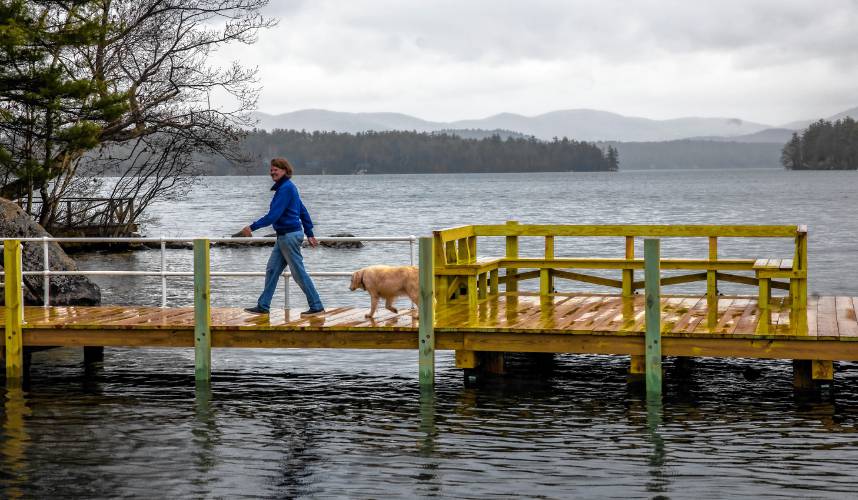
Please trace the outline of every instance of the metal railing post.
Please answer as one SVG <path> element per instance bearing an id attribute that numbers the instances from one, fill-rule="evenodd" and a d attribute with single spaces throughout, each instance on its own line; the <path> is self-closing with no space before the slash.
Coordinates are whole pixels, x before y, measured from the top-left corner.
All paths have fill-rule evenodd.
<path id="1" fill-rule="evenodd" d="M 161 307 L 166 309 L 167 303 L 167 288 L 166 267 L 166 244 L 165 239 L 163 235 L 161 235 L 160 249 L 161 253 L 161 282 L 162 294 Z"/>
<path id="2" fill-rule="evenodd" d="M 415 242 L 418 241 L 417 237 L 411 234 L 409 242 L 409 249 L 410 265 L 414 267 L 415 254 L 414 256 L 415 246 Z M 412 302 L 412 309 L 418 306 Z"/>
<path id="3" fill-rule="evenodd" d="M 660 239 L 648 238 L 644 240 L 645 282 L 645 355 L 646 363 L 645 370 L 647 400 L 660 400 L 662 395 L 662 353 L 661 330 L 660 279 Z"/>
<path id="4" fill-rule="evenodd" d="M 290 274 L 284 274 L 284 291 L 285 295 L 284 300 L 284 309 L 290 309 Z"/>
<path id="5" fill-rule="evenodd" d="M 48 237 L 43 237 L 43 288 L 44 286 L 43 295 L 44 296 L 43 303 L 43 307 L 49 307 L 50 301 L 50 289 L 49 246 Z"/>

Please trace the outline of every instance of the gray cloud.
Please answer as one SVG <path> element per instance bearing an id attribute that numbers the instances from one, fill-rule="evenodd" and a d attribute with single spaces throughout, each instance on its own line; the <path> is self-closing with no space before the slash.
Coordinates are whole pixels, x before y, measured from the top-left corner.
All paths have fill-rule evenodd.
<path id="1" fill-rule="evenodd" d="M 760 0 L 682 1 L 675 0 L 595 1 L 500 0 L 476 2 L 441 0 L 429 2 L 366 0 L 339 1 L 320 0 L 272 3 L 267 13 L 281 17 L 280 26 L 262 35 L 251 51 L 225 51 L 221 56 L 260 66 L 264 91 L 260 106 L 275 113 L 309 106 L 348 110 L 388 110 L 415 113 L 428 118 L 453 119 L 510 111 L 529 113 L 572 107 L 598 107 L 628 114 L 638 113 L 658 117 L 700 114 L 730 115 L 745 112 L 744 118 L 776 122 L 833 112 L 856 105 L 852 84 L 858 64 L 858 1 L 832 0 L 821 2 Z"/>

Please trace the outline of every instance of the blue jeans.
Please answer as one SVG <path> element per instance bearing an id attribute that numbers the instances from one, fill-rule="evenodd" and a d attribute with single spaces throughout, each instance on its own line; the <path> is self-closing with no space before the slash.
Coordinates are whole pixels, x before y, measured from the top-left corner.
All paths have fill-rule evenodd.
<path id="1" fill-rule="evenodd" d="M 310 277 L 304 267 L 301 251 L 301 247 L 304 237 L 302 230 L 278 236 L 266 267 L 265 287 L 257 302 L 258 308 L 268 311 L 279 279 L 287 267 L 290 267 L 292 276 L 306 296 L 310 309 L 314 311 L 324 309 L 321 300 Z"/>

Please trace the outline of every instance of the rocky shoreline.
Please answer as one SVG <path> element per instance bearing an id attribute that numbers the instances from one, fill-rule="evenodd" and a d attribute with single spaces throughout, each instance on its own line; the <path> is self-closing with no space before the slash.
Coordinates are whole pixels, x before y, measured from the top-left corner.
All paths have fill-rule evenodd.
<path id="1" fill-rule="evenodd" d="M 52 276 L 49 281 L 50 290 L 50 304 L 59 306 L 70 305 L 99 305 L 101 301 L 101 292 L 99 286 L 84 276 Z M 0 236 L 8 238 L 39 238 L 51 236 L 15 203 L 4 199 L 0 199 Z M 48 242 L 48 258 L 51 271 L 78 271 L 77 265 L 56 242 Z M 25 305 L 43 305 L 44 295 L 44 277 L 36 275 L 23 276 Z M 40 270 L 44 268 L 43 244 L 24 244 L 22 252 L 24 270 Z M 0 292 L 0 303 L 5 303 L 5 294 Z"/>
<path id="2" fill-rule="evenodd" d="M 118 243 L 65 243 L 61 244 L 66 253 L 71 254 L 93 252 L 114 252 L 159 250 L 161 246 L 160 242 L 139 242 L 129 241 Z M 238 237 L 233 241 L 214 241 L 209 244 L 213 248 L 235 248 L 268 247 L 273 246 L 273 241 L 243 241 Z M 320 241 L 319 245 L 326 248 L 341 249 L 359 249 L 365 246 L 363 242 L 357 241 Z M 193 250 L 193 243 L 189 241 L 165 241 L 164 246 L 168 249 Z M 334 238 L 354 237 L 354 235 L 346 232 L 324 236 Z M 277 235 L 273 233 L 264 236 L 273 238 Z M 308 248 L 309 244 L 305 239 L 303 246 Z"/>

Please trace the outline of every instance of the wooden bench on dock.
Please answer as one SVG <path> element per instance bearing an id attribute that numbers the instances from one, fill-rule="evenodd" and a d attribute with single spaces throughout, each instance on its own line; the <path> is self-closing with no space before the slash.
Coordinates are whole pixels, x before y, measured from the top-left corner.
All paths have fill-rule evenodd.
<path id="1" fill-rule="evenodd" d="M 438 304 L 467 304 L 469 310 L 476 310 L 480 303 L 504 293 L 518 293 L 520 281 L 539 279 L 539 296 L 548 303 L 556 293 L 555 280 L 560 279 L 604 286 L 619 289 L 620 297 L 629 298 L 646 285 L 645 280 L 635 280 L 635 272 L 644 270 L 644 260 L 635 256 L 635 243 L 637 238 L 707 238 L 709 254 L 704 258 L 662 258 L 659 263 L 662 270 L 689 271 L 685 274 L 660 277 L 660 286 L 674 285 L 705 281 L 710 325 L 714 326 L 719 320 L 718 310 L 719 280 L 757 287 L 758 307 L 768 317 L 774 288 L 788 291 L 783 303 L 793 311 L 791 329 L 800 334 L 807 333 L 807 230 L 805 226 L 788 225 L 776 226 L 722 225 L 523 225 L 513 220 L 501 225 L 470 225 L 434 231 L 435 287 Z M 719 238 L 788 238 L 792 240 L 793 258 L 721 258 L 718 254 Z M 556 241 L 558 237 L 617 237 L 624 243 L 623 256 L 603 258 L 562 257 L 555 255 Z M 487 237 L 501 237 L 505 239 L 505 256 L 479 257 L 477 239 Z M 523 257 L 519 256 L 520 238 L 534 237 L 544 239 L 544 253 L 542 257 Z M 480 365 L 480 354 L 467 351 L 457 351 L 457 367 L 468 369 Z M 580 271 L 615 270 L 621 272 L 617 279 Z M 760 322 L 759 333 L 768 333 L 772 323 L 767 319 Z M 641 358 L 633 356 L 632 367 L 642 365 Z M 736 274 L 738 272 L 754 272 L 753 276 Z"/>
<path id="2" fill-rule="evenodd" d="M 770 302 L 772 288 L 788 291 L 788 302 L 798 309 L 807 308 L 807 230 L 805 226 L 646 225 L 522 225 L 512 220 L 503 225 L 472 225 L 434 231 L 436 292 L 441 303 L 465 301 L 472 306 L 500 292 L 500 285 L 504 283 L 506 292 L 518 291 L 518 282 L 530 279 L 540 279 L 540 295 L 548 296 L 555 291 L 554 280 L 558 278 L 616 288 L 626 297 L 645 287 L 645 281 L 634 279 L 634 272 L 644 269 L 643 259 L 635 257 L 635 239 L 640 238 L 708 238 L 708 258 L 665 258 L 661 260 L 661 269 L 699 272 L 661 278 L 661 286 L 707 281 L 707 297 L 714 299 L 718 294 L 718 281 L 757 286 L 760 303 L 764 306 Z M 718 258 L 718 238 L 791 238 L 794 242 L 793 258 Z M 616 258 L 590 258 L 556 257 L 554 240 L 559 237 L 610 237 L 625 238 L 624 256 Z M 504 237 L 506 241 L 506 256 L 477 257 L 477 237 Z M 544 238 L 544 256 L 540 258 L 524 258 L 519 256 L 519 240 L 523 236 Z M 621 278 L 614 279 L 582 273 L 576 270 L 620 270 Z M 737 275 L 737 271 L 754 272 L 754 276 Z"/>

